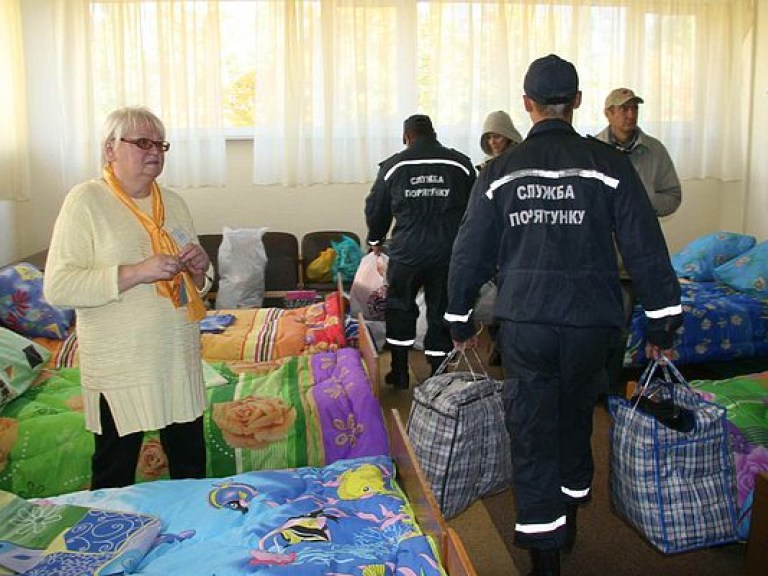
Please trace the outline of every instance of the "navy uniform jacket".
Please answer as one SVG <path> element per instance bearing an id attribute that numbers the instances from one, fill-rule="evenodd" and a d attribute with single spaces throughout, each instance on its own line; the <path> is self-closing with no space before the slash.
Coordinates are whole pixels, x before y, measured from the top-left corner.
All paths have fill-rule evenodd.
<path id="1" fill-rule="evenodd" d="M 499 319 L 578 327 L 622 327 L 624 323 L 616 251 L 618 247 L 649 320 L 648 340 L 665 348 L 672 346 L 672 331 L 681 323 L 680 286 L 671 264 L 662 230 L 641 182 L 627 156 L 598 141 L 580 137 L 566 121 L 551 119 L 536 123 L 523 143 L 501 156 L 482 171 L 476 183 L 454 247 L 449 274 L 449 302 L 445 318 L 451 323 L 453 337 L 461 342 L 476 332 L 470 316 L 479 287 L 498 272 L 498 287 L 495 314 Z"/>
<path id="2" fill-rule="evenodd" d="M 375 182 L 366 200 L 365 212 L 368 229 L 368 244 L 375 245 L 384 242 L 394 217 L 395 222 L 388 254 L 394 261 L 417 267 L 448 266 L 453 243 L 468 202 L 475 176 L 475 171 L 470 159 L 460 152 L 443 146 L 434 138 L 421 137 L 408 148 L 382 162 Z"/>

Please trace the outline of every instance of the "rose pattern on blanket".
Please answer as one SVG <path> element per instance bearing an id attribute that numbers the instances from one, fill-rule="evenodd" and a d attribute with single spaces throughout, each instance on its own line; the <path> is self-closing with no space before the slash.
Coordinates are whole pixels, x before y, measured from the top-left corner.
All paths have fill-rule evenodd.
<path id="1" fill-rule="evenodd" d="M 270 443 L 284 439 L 296 420 L 296 409 L 289 406 L 280 398 L 251 395 L 234 401 L 217 403 L 213 407 L 213 419 L 222 431 L 225 441 L 234 448 L 247 448 L 258 449 L 266 447 Z"/>
<path id="2" fill-rule="evenodd" d="M 207 388 L 210 408 L 204 415 L 209 477 L 223 477 L 251 470 L 327 464 L 339 459 L 388 454 L 389 444 L 381 407 L 373 394 L 358 350 L 345 348 L 334 352 L 286 358 L 255 366 L 252 372 L 237 374 L 221 363 L 213 368 L 222 381 Z M 0 488 L 28 498 L 46 496 L 87 489 L 90 481 L 90 461 L 93 450 L 93 435 L 85 429 L 78 367 L 49 370 L 45 379 L 5 406 L 0 421 Z M 168 478 L 167 459 L 155 431 L 145 435 L 136 475 L 137 483 Z M 218 421 L 213 415 L 218 405 L 226 407 L 218 409 Z"/>

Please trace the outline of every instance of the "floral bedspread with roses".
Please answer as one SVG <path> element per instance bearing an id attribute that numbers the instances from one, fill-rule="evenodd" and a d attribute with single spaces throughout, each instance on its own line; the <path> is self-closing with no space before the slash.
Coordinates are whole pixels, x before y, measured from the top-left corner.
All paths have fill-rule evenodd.
<path id="1" fill-rule="evenodd" d="M 209 407 L 204 416 L 209 477 L 219 477 L 255 470 L 324 465 L 342 459 L 389 454 L 389 444 L 381 406 L 374 396 L 358 350 L 345 347 L 338 350 L 280 359 L 272 362 L 253 364 L 247 372 L 235 373 L 222 364 L 212 366 L 216 378 L 207 378 Z M 94 437 L 85 428 L 78 367 L 49 370 L 44 379 L 4 406 L 0 414 L 0 489 L 28 498 L 43 497 L 88 489 Z M 137 483 L 168 478 L 168 462 L 156 432 L 146 433 L 136 474 Z"/>
<path id="2" fill-rule="evenodd" d="M 210 574 L 230 576 L 279 574 L 325 576 L 371 576 L 387 574 L 409 576 L 446 576 L 435 552 L 435 544 L 415 522 L 413 509 L 396 482 L 393 462 L 386 456 L 341 460 L 323 467 L 303 467 L 290 470 L 250 472 L 214 479 L 151 482 L 123 488 L 74 493 L 47 499 L 48 504 L 88 507 L 160 518 L 163 523 L 163 530 L 136 568 L 135 574 L 143 576 L 164 576 L 170 574 Z"/>
<path id="3" fill-rule="evenodd" d="M 739 537 L 744 539 L 748 537 L 756 476 L 759 472 L 768 471 L 768 372 L 719 380 L 697 380 L 690 383 L 692 388 L 702 395 L 706 400 L 716 403 L 726 408 L 729 425 L 729 435 L 736 475 L 737 487 L 737 502 L 739 513 L 737 529 Z"/>

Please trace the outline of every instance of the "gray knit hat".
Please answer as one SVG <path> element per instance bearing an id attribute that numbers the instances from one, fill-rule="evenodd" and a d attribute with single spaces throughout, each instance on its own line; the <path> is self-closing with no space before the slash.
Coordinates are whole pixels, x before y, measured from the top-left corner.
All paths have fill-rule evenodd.
<path id="1" fill-rule="evenodd" d="M 514 144 L 518 144 L 522 142 L 523 138 L 515 127 L 511 118 L 507 112 L 503 111 L 496 111 L 489 114 L 485 120 L 480 140 L 480 147 L 488 156 L 493 154 L 488 143 L 488 135 L 492 133 L 499 134 L 511 140 Z"/>

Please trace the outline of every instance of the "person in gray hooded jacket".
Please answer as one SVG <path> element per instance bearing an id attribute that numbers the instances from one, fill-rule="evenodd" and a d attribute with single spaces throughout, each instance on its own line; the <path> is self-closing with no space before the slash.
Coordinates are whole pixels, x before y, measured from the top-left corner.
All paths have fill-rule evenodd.
<path id="1" fill-rule="evenodd" d="M 503 153 L 510 150 L 523 141 L 523 137 L 516 128 L 509 114 L 501 109 L 488 114 L 484 122 L 482 133 L 480 139 L 480 147 L 487 156 L 483 162 L 475 167 L 478 172 L 482 171 L 490 162 Z M 498 329 L 498 324 L 494 321 L 488 326 L 491 339 L 491 351 L 488 358 L 489 365 L 496 366 L 501 364 L 500 355 L 495 342 Z M 495 285 L 496 279 L 489 282 L 489 286 Z M 495 288 L 491 293 L 495 293 Z"/>
<path id="2" fill-rule="evenodd" d="M 477 170 L 479 171 L 486 167 L 490 161 L 504 152 L 512 148 L 524 140 L 521 135 L 515 127 L 511 118 L 507 112 L 501 110 L 490 113 L 485 119 L 480 140 L 480 146 L 487 157 L 482 163 L 476 166 Z"/>

